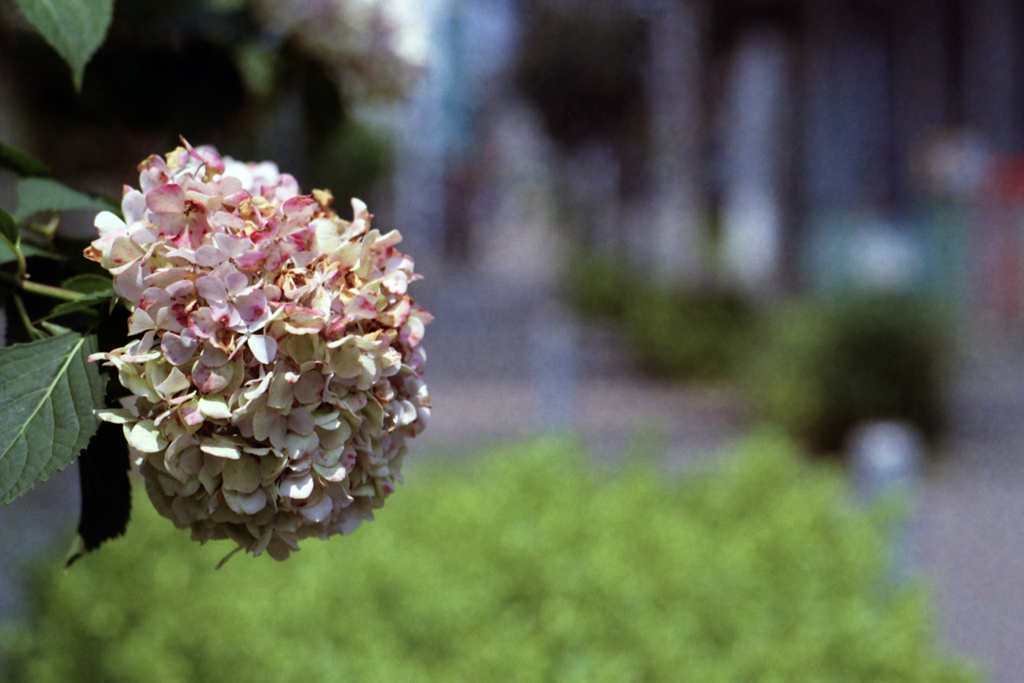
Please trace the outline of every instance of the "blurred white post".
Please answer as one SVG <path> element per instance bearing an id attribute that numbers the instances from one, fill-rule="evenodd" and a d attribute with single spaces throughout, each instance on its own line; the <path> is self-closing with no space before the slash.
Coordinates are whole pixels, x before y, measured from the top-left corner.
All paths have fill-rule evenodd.
<path id="1" fill-rule="evenodd" d="M 619 190 L 621 170 L 611 145 L 606 142 L 592 142 L 568 156 L 565 162 L 565 176 L 568 186 L 574 214 L 578 217 L 579 225 L 584 226 L 585 234 L 591 248 L 599 252 L 613 253 L 618 246 L 616 233 L 620 231 L 621 212 Z"/>
<path id="2" fill-rule="evenodd" d="M 398 105 L 395 119 L 397 123 L 394 182 L 395 194 L 395 224 L 400 226 L 405 242 L 404 251 L 416 254 L 420 272 L 429 272 L 441 258 L 444 239 L 445 189 L 444 179 L 446 159 L 451 141 L 446 128 L 445 98 L 452 90 L 455 51 L 443 41 L 453 38 L 442 31 L 444 18 L 452 11 L 450 0 L 429 0 L 418 9 L 429 28 L 428 32 L 431 48 L 422 74 L 407 100 Z"/>
<path id="3" fill-rule="evenodd" d="M 906 423 L 881 421 L 864 424 L 854 429 L 849 438 L 847 451 L 852 462 L 855 488 L 866 502 L 886 501 L 904 505 L 903 516 L 889 528 L 892 577 L 898 582 L 908 579 L 912 576 L 915 566 L 913 534 L 913 524 L 918 484 L 923 463 L 924 444 L 916 428 Z"/>
<path id="4" fill-rule="evenodd" d="M 541 431 L 564 431 L 576 427 L 579 374 L 578 360 L 579 344 L 577 326 L 571 313 L 564 305 L 550 300 L 537 308 L 531 321 L 529 357 L 536 426 Z"/>
<path id="5" fill-rule="evenodd" d="M 647 84 L 648 101 L 651 125 L 650 131 L 653 154 L 653 212 L 650 234 L 638 235 L 657 275 L 664 281 L 692 284 L 703 279 L 703 260 L 700 250 L 705 208 L 702 184 L 703 168 L 700 151 L 704 132 L 701 123 L 702 68 L 704 11 L 701 3 L 691 0 L 637 0 L 635 5 L 641 15 L 649 19 L 650 62 Z"/>
<path id="6" fill-rule="evenodd" d="M 731 55 L 727 85 L 727 100 L 719 123 L 724 147 L 723 227 L 723 250 L 724 264 L 730 280 L 752 296 L 759 297 L 773 293 L 780 284 L 782 249 L 782 178 L 788 133 L 785 116 L 790 87 L 789 78 L 790 66 L 784 37 L 776 30 L 763 29 L 746 33 Z"/>

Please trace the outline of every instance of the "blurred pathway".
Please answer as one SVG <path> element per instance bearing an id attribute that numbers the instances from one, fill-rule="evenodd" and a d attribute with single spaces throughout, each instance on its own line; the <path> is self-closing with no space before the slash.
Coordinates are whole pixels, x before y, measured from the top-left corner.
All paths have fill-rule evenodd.
<path id="1" fill-rule="evenodd" d="M 923 576 L 933 588 L 942 635 L 954 649 L 972 657 L 988 675 L 990 683 L 1016 683 L 1024 679 L 1024 479 L 1024 352 L 992 349 L 985 355 L 966 360 L 952 387 L 954 421 L 944 448 L 946 457 L 925 477 L 918 514 L 918 555 Z"/>
<path id="2" fill-rule="evenodd" d="M 581 435 L 599 457 L 616 458 L 632 444 L 663 452 L 663 460 L 670 469 L 676 470 L 710 461 L 735 437 L 742 433 L 745 412 L 735 393 L 724 387 L 689 387 L 645 381 L 639 382 L 594 379 L 580 382 L 574 389 L 574 419 L 562 429 L 551 427 L 552 431 L 564 431 Z M 427 457 L 443 455 L 446 447 L 457 451 L 476 445 L 529 437 L 544 431 L 546 404 L 528 382 L 507 381 L 451 382 L 440 380 L 429 382 L 434 408 L 429 428 L 417 441 L 416 452 Z"/>

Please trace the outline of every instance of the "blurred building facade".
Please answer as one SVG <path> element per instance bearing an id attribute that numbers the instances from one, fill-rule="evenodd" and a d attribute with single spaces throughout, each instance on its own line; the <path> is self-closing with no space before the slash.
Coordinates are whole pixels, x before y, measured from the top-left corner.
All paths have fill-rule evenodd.
<path id="1" fill-rule="evenodd" d="M 0 21 L 0 70 L 22 76 L 0 79 L 0 125 L 7 139 L 32 149 L 70 183 L 101 192 L 114 188 L 138 159 L 185 131 L 193 140 L 210 139 L 237 155 L 276 159 L 308 184 L 322 183 L 341 194 L 373 192 L 356 180 L 387 176 L 389 149 L 373 139 L 381 128 L 396 137 L 392 188 L 370 198 L 383 223 L 401 226 L 411 251 L 452 270 L 479 269 L 500 282 L 551 284 L 570 255 L 583 251 L 620 255 L 646 275 L 683 286 L 737 288 L 758 299 L 792 291 L 866 286 L 925 290 L 933 298 L 1020 324 L 1024 316 L 1024 242 L 1019 235 L 1022 165 L 1012 156 L 1024 143 L 1024 8 L 1011 0 L 450 0 L 376 2 L 261 0 L 224 13 L 199 0 L 183 24 L 137 0 L 120 4 L 112 37 L 90 65 L 82 97 L 53 85 L 67 70 L 47 46 L 11 21 Z M 191 59 L 217 65 L 224 78 L 202 82 L 200 90 L 225 94 L 219 117 L 204 109 L 146 107 L 158 94 L 135 95 L 124 79 L 131 75 L 150 87 L 163 81 L 119 70 L 145 56 L 175 74 Z M 380 55 L 407 43 L 418 45 L 410 70 Z M 133 37 L 138 24 L 167 39 L 161 49 Z M 327 39 L 325 16 L 352 42 Z M 191 80 L 167 76 L 178 89 L 199 88 Z M 354 21 L 373 5 L 370 23 Z M 34 109 L 15 96 L 30 93 Z M 124 144 L 102 144 L 113 134 Z M 109 117 L 114 129 L 98 128 Z"/>
<path id="2" fill-rule="evenodd" d="M 626 24 L 637 49 L 598 49 L 576 34 L 538 36 L 538 27 L 560 13 L 570 18 L 604 12 L 571 0 L 452 0 L 437 5 L 435 67 L 422 84 L 410 118 L 398 186 L 405 224 L 424 223 L 423 234 L 455 260 L 493 262 L 481 251 L 509 249 L 519 233 L 551 233 L 533 240 L 551 249 L 560 241 L 624 253 L 661 279 L 685 284 L 730 286 L 761 296 L 807 288 L 864 286 L 923 288 L 962 307 L 980 296 L 987 306 L 1021 285 L 1015 267 L 990 268 L 984 260 L 1019 252 L 1017 234 L 989 226 L 1010 220 L 991 207 L 1020 198 L 990 193 L 1000 156 L 1014 153 L 1024 141 L 1024 8 L 1009 0 L 622 0 L 608 18 Z M 565 51 L 577 45 L 579 63 L 639 58 L 639 90 L 608 88 L 641 99 L 628 125 L 598 125 L 566 133 L 565 118 L 589 116 L 586 98 L 546 103 L 563 114 L 561 131 L 530 83 L 539 73 L 521 67 L 533 50 L 563 62 L 552 66 L 570 91 L 594 74 L 587 72 L 574 79 Z M 510 174 L 534 187 L 514 210 L 496 206 L 507 195 Z M 495 224 L 501 212 L 517 226 Z M 558 223 L 533 229 L 533 221 Z"/>

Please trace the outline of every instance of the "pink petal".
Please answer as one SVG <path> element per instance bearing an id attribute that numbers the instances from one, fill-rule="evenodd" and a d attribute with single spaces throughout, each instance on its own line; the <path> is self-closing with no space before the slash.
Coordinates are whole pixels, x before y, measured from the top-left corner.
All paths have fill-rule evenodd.
<path id="1" fill-rule="evenodd" d="M 135 310 L 129 319 L 129 335 L 136 335 L 154 328 L 154 321 L 146 311 L 140 308 Z"/>
<path id="2" fill-rule="evenodd" d="M 268 335 L 253 335 L 248 338 L 247 343 L 257 361 L 263 364 L 268 364 L 276 357 L 277 351 L 277 343 L 275 339 Z"/>
<path id="3" fill-rule="evenodd" d="M 227 259 L 227 255 L 218 248 L 210 245 L 205 245 L 198 248 L 195 252 L 195 261 L 198 265 L 206 267 L 215 267 L 221 264 Z"/>
<path id="4" fill-rule="evenodd" d="M 139 306 L 144 310 L 151 308 L 154 304 L 170 300 L 170 295 L 165 290 L 155 287 L 150 287 L 144 291 L 139 303 Z"/>
<path id="5" fill-rule="evenodd" d="M 225 196 L 223 200 L 223 204 L 228 206 L 237 207 L 243 200 L 252 198 L 252 194 L 246 190 L 243 189 L 233 194 Z"/>
<path id="6" fill-rule="evenodd" d="M 156 309 L 155 322 L 157 328 L 180 334 L 186 328 L 187 320 L 184 311 L 184 307 L 178 303 L 172 306 L 163 306 Z"/>
<path id="7" fill-rule="evenodd" d="M 187 245 L 194 249 L 198 249 L 202 244 L 204 236 L 212 231 L 207 216 L 206 208 L 201 204 L 192 204 L 192 210 L 188 215 L 188 219 L 185 232 L 178 238 L 177 243 L 181 246 Z"/>
<path id="8" fill-rule="evenodd" d="M 166 332 L 163 336 L 161 342 L 161 350 L 166 359 L 176 366 L 181 365 L 190 360 L 198 344 L 198 340 L 192 332 L 186 329 L 180 336 L 170 332 Z"/>
<path id="9" fill-rule="evenodd" d="M 315 200 L 310 196 L 301 195 L 290 198 L 281 205 L 281 212 L 287 216 L 294 212 L 299 212 L 305 209 L 312 207 L 316 204 Z"/>
<path id="10" fill-rule="evenodd" d="M 110 259 L 116 267 L 129 263 L 142 257 L 145 252 L 136 245 L 131 239 L 126 236 L 122 236 L 116 238 L 113 242 L 110 252 Z"/>
<path id="11" fill-rule="evenodd" d="M 299 509 L 300 514 L 309 521 L 315 523 L 321 522 L 329 518 L 333 509 L 333 502 L 330 496 L 321 496 L 320 500 L 313 504 Z"/>
<path id="12" fill-rule="evenodd" d="M 192 269 L 185 267 L 169 268 L 156 271 L 148 278 L 147 283 L 150 287 L 154 287 L 162 289 L 168 289 L 174 284 L 186 280 Z"/>
<path id="13" fill-rule="evenodd" d="M 210 276 L 206 276 L 196 280 L 196 287 L 198 294 L 209 302 L 225 302 L 228 296 L 228 292 L 224 282 L 217 278 Z"/>
<path id="14" fill-rule="evenodd" d="M 194 154 L 211 168 L 219 173 L 223 173 L 224 169 L 224 164 L 221 158 L 215 149 L 211 146 L 204 145 L 193 150 Z"/>
<path id="15" fill-rule="evenodd" d="M 215 244 L 218 248 L 232 258 L 236 257 L 253 248 L 253 242 L 249 239 L 223 233 L 217 233 L 213 236 Z M 219 217 L 224 212 L 218 212 L 215 216 L 215 218 Z M 236 218 L 240 221 L 242 219 L 232 214 L 227 214 Z M 244 222 L 238 228 L 244 227 Z"/>
<path id="16" fill-rule="evenodd" d="M 103 211 L 98 214 L 94 222 L 94 224 L 100 236 L 105 237 L 109 236 L 114 237 L 127 235 L 127 226 L 121 219 L 111 212 Z"/>
<path id="17" fill-rule="evenodd" d="M 223 302 L 211 302 L 210 308 L 213 313 L 215 319 L 226 327 L 236 331 L 244 331 L 244 327 L 240 315 L 233 305 Z"/>
<path id="18" fill-rule="evenodd" d="M 374 242 L 373 247 L 376 250 L 382 250 L 395 245 L 402 241 L 402 236 L 398 230 L 393 230 L 380 237 Z"/>
<path id="19" fill-rule="evenodd" d="M 194 290 L 195 286 L 191 280 L 182 280 L 172 284 L 167 287 L 166 291 L 172 298 L 176 298 L 186 296 Z"/>
<path id="20" fill-rule="evenodd" d="M 225 502 L 234 512 L 241 514 L 254 515 L 262 510 L 266 507 L 267 499 L 266 493 L 262 488 L 258 488 L 250 493 L 245 493 L 237 492 L 231 489 L 222 489 Z"/>
<path id="21" fill-rule="evenodd" d="M 229 385 L 234 374 L 232 366 L 226 365 L 211 369 L 200 362 L 195 364 L 192 371 L 192 380 L 197 389 L 204 393 L 218 393 Z"/>
<path id="22" fill-rule="evenodd" d="M 165 214 L 156 214 L 153 216 L 154 222 L 160 230 L 160 236 L 166 239 L 173 239 L 178 238 L 183 232 L 186 222 L 184 213 L 167 213 Z"/>
<path id="23" fill-rule="evenodd" d="M 282 496 L 294 499 L 306 499 L 312 494 L 314 487 L 314 482 L 310 471 L 303 474 L 291 476 L 283 480 L 280 485 L 279 490 Z"/>
<path id="24" fill-rule="evenodd" d="M 117 295 L 136 304 L 140 299 L 144 290 L 144 274 L 139 261 L 135 261 L 115 274 L 113 289 Z"/>
<path id="25" fill-rule="evenodd" d="M 208 145 L 204 145 L 194 149 L 189 142 L 181 135 L 179 138 L 190 154 L 193 157 L 205 163 L 212 169 L 222 174 L 224 170 L 224 163 L 214 147 Z"/>
<path id="26" fill-rule="evenodd" d="M 244 273 L 232 269 L 232 271 L 223 278 L 229 294 L 233 296 L 236 295 L 249 285 L 249 279 Z"/>
<path id="27" fill-rule="evenodd" d="M 140 172 L 140 186 L 143 192 L 147 192 L 151 191 L 169 180 L 168 173 L 168 169 L 165 160 L 161 157 L 154 154 L 149 157 L 141 163 L 138 169 Z"/>
<path id="28" fill-rule="evenodd" d="M 131 224 L 142 219 L 147 204 L 145 195 L 131 187 L 124 195 L 122 199 L 122 212 L 125 217 L 126 223 Z"/>
<path id="29" fill-rule="evenodd" d="M 190 426 L 194 426 L 202 423 L 205 419 L 203 415 L 195 404 L 189 404 L 182 407 L 179 411 L 179 416 L 186 425 Z"/>
<path id="30" fill-rule="evenodd" d="M 200 357 L 200 363 L 209 368 L 219 367 L 225 364 L 228 360 L 228 356 L 226 352 L 214 346 L 205 345 Z"/>
<path id="31" fill-rule="evenodd" d="M 216 212 L 210 217 L 210 222 L 213 227 L 221 228 L 226 231 L 241 231 L 245 226 L 245 220 L 236 214 L 221 210 Z M 230 237 L 223 233 L 216 233 L 214 237 L 218 247 L 225 249 L 224 245 L 217 241 L 217 237 Z"/>
<path id="32" fill-rule="evenodd" d="M 246 269 L 253 269 L 259 266 L 260 262 L 267 258 L 263 252 L 256 250 L 249 250 L 234 258 L 239 267 Z"/>
<path id="33" fill-rule="evenodd" d="M 183 213 L 185 209 L 185 197 L 183 188 L 179 185 L 170 183 L 151 190 L 146 196 L 146 203 L 148 208 L 155 213 L 164 214 Z"/>
<path id="34" fill-rule="evenodd" d="M 235 306 L 242 320 L 247 324 L 252 324 L 261 320 L 265 320 L 268 313 L 268 306 L 266 298 L 262 291 L 256 290 L 251 293 L 239 296 L 235 298 Z"/>
<path id="35" fill-rule="evenodd" d="M 346 315 L 354 319 L 374 318 L 377 314 L 375 306 L 367 298 L 362 295 L 357 295 L 350 300 L 346 307 L 345 311 Z"/>
<path id="36" fill-rule="evenodd" d="M 312 433 L 316 425 L 313 417 L 307 408 L 293 408 L 288 417 L 288 425 L 290 430 L 303 436 L 307 436 Z"/>
<path id="37" fill-rule="evenodd" d="M 218 180 L 215 184 L 218 190 L 218 193 L 224 196 L 231 196 L 241 191 L 243 186 L 241 180 L 232 176 L 225 176 Z M 223 169 L 219 171 L 223 173 Z"/>
<path id="38" fill-rule="evenodd" d="M 205 307 L 192 312 L 189 316 L 189 329 L 193 331 L 198 337 L 205 338 L 212 338 L 221 327 L 221 325 L 210 308 Z"/>

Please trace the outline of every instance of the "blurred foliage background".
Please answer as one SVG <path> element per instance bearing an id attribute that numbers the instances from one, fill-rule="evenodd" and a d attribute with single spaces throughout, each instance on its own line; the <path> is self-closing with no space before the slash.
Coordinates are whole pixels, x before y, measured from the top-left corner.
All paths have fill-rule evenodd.
<path id="1" fill-rule="evenodd" d="M 272 0 L 178 0 L 156 3 L 139 0 L 115 2 L 114 18 L 106 40 L 89 64 L 80 95 L 75 92 L 62 59 L 26 25 L 10 2 L 0 5 L 0 57 L 6 64 L 32 67 L 9 69 L 10 87 L 30 125 L 30 148 L 50 165 L 57 176 L 90 190 L 116 193 L 121 184 L 135 182 L 133 170 L 149 154 L 174 149 L 181 134 L 195 144 L 216 143 L 241 158 L 272 158 L 312 187 L 333 187 L 340 197 L 367 196 L 391 169 L 391 150 L 387 136 L 353 116 L 355 103 L 400 96 L 417 70 L 395 52 L 381 17 L 352 16 L 323 1 L 296 6 Z"/>
<path id="2" fill-rule="evenodd" d="M 934 445 L 947 419 L 945 380 L 956 347 L 946 319 L 917 297 L 895 294 L 855 292 L 839 297 L 808 296 L 783 300 L 767 307 L 754 305 L 737 292 L 722 288 L 698 289 L 665 286 L 611 256 L 578 258 L 566 277 L 566 289 L 579 315 L 621 331 L 635 354 L 638 368 L 657 380 L 731 384 L 740 388 L 748 399 L 753 418 L 779 424 L 814 453 L 840 455 L 850 430 L 858 424 L 884 419 L 907 422 L 921 431 Z"/>
<path id="3" fill-rule="evenodd" d="M 819 681 L 964 682 L 976 680 L 964 666 L 936 650 L 927 600 L 912 586 L 890 582 L 886 538 L 895 507 L 866 512 L 848 498 L 844 480 L 835 470 L 806 464 L 791 441 L 764 432 L 738 445 L 724 471 L 668 478 L 637 447 L 630 462 L 613 466 L 591 462 L 577 441 L 535 441 L 477 453 L 455 466 L 443 459 L 420 463 L 409 472 L 410 484 L 379 513 L 379 521 L 333 543 L 305 543 L 301 553 L 286 563 L 240 557 L 213 571 L 224 549 L 216 544 L 201 547 L 141 505 L 126 535 L 61 575 L 55 563 L 44 563 L 30 574 L 34 589 L 29 620 L 4 632 L 5 681 L 124 682 L 350 679 L 381 681 Z"/>

